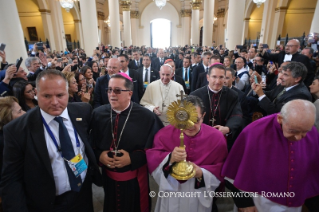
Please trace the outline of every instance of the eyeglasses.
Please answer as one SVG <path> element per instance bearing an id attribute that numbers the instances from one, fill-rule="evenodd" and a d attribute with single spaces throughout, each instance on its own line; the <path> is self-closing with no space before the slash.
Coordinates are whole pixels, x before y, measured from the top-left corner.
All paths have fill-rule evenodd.
<path id="1" fill-rule="evenodd" d="M 195 122 L 194 123 L 194 124 L 198 124 L 203 117 L 197 117 L 197 121 Z"/>
<path id="2" fill-rule="evenodd" d="M 298 46 L 296 45 L 286 45 L 286 47 L 290 48 L 294 46 Z"/>
<path id="3" fill-rule="evenodd" d="M 113 88 L 115 89 L 109 88 L 105 89 L 107 90 L 107 93 L 111 94 L 112 92 L 112 91 L 116 94 L 121 94 L 122 91 L 132 91 L 130 90 L 123 90 L 119 88 Z"/>

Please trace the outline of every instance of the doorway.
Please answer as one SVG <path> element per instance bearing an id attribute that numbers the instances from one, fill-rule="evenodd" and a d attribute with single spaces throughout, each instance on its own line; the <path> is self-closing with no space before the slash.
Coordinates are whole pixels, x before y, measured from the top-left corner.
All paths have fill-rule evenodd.
<path id="1" fill-rule="evenodd" d="M 163 48 L 171 46 L 171 21 L 170 21 L 166 19 L 159 18 L 151 21 L 150 25 L 151 43 L 151 47 L 156 48 Z"/>

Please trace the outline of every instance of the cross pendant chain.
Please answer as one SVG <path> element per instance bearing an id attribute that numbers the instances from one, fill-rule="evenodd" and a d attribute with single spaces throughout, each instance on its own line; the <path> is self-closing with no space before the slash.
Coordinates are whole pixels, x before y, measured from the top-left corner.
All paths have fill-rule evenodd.
<path id="1" fill-rule="evenodd" d="M 213 117 L 210 121 L 212 122 L 212 126 L 214 126 L 214 122 L 217 120 L 214 118 Z"/>

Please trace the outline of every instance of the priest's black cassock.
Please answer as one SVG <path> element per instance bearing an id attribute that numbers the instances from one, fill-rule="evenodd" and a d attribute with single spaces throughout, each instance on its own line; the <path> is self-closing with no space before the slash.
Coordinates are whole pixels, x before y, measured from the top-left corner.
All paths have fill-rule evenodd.
<path id="1" fill-rule="evenodd" d="M 119 114 L 112 110 L 112 120 L 113 130 L 111 126 L 110 115 L 111 108 L 110 104 L 101 106 L 95 109 L 92 114 L 91 125 L 91 136 L 95 153 L 98 160 L 103 151 L 110 150 L 112 143 L 112 130 L 118 146 L 118 150 L 122 149 L 128 152 L 131 160 L 131 164 L 125 167 L 112 169 L 102 164 L 102 174 L 104 181 L 104 190 L 105 194 L 104 203 L 104 212 L 108 211 L 112 212 L 117 211 L 150 211 L 149 187 L 147 166 L 145 149 L 152 147 L 154 135 L 164 126 L 155 114 L 135 103 L 131 102 L 129 107 Z M 128 120 L 123 131 L 122 136 L 120 136 L 126 119 Z M 127 118 L 132 104 L 133 106 L 128 119 Z"/>
<path id="2" fill-rule="evenodd" d="M 234 91 L 224 86 L 218 93 L 214 93 L 207 85 L 203 87 L 198 89 L 190 94 L 191 95 L 197 96 L 201 98 L 204 104 L 206 114 L 204 118 L 203 123 L 212 126 L 220 125 L 229 127 L 231 133 L 227 137 L 228 150 L 230 150 L 235 140 L 241 131 L 243 126 L 243 122 L 241 106 L 238 98 L 238 94 Z M 214 118 L 214 124 L 212 121 Z"/>

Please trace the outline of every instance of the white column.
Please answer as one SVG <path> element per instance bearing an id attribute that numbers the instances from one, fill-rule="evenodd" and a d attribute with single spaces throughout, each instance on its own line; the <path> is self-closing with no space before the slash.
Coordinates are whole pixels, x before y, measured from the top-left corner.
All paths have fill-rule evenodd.
<path id="1" fill-rule="evenodd" d="M 204 0 L 204 11 L 203 30 L 203 46 L 212 46 L 213 31 L 214 19 L 214 8 L 215 0 Z"/>
<path id="2" fill-rule="evenodd" d="M 98 27 L 96 15 L 96 4 L 95 0 L 80 0 L 81 14 L 83 33 L 84 42 L 82 47 L 88 55 L 92 54 L 94 49 L 98 46 Z"/>
<path id="3" fill-rule="evenodd" d="M 130 12 L 131 24 L 131 29 L 132 41 L 132 45 L 137 46 L 138 44 L 138 37 L 139 25 L 139 21 L 138 23 L 139 19 L 138 20 L 139 16 L 139 12 L 137 11 L 132 11 Z"/>
<path id="4" fill-rule="evenodd" d="M 119 4 L 118 0 L 111 0 L 113 1 L 108 1 L 109 5 L 109 10 L 111 29 L 111 45 L 114 47 L 121 47 L 120 32 L 120 25 L 119 8 Z"/>
<path id="5" fill-rule="evenodd" d="M 189 45 L 191 45 L 190 40 L 191 23 L 191 19 L 192 11 L 190 10 L 182 10 L 182 46 Z"/>
<path id="6" fill-rule="evenodd" d="M 44 9 L 42 10 L 40 9 L 42 19 L 44 31 L 45 37 L 46 38 L 49 40 L 51 50 L 57 50 L 57 49 L 54 36 L 55 34 L 55 30 L 54 32 L 51 16 L 51 11 L 49 10 Z M 45 39 L 44 40 L 45 42 Z"/>
<path id="7" fill-rule="evenodd" d="M 105 21 L 105 17 L 104 12 L 98 11 L 98 31 L 99 43 L 103 43 L 101 44 L 105 45 L 107 44 L 106 37 L 105 26 L 107 25 L 103 22 Z M 100 8 L 97 10 L 101 10 Z"/>
<path id="8" fill-rule="evenodd" d="M 277 3 L 278 2 L 272 1 L 266 1 L 264 4 L 264 8 L 263 13 L 261 30 L 260 37 L 260 43 L 264 43 L 270 45 L 273 28 L 273 25 L 275 17 L 275 10 Z M 275 48 L 275 45 L 273 45 L 269 47 L 271 48 Z"/>
<path id="9" fill-rule="evenodd" d="M 195 45 L 199 44 L 200 40 L 199 39 L 200 34 L 199 23 L 199 9 L 195 9 L 197 10 L 192 10 L 192 14 L 191 27 L 191 45 L 195 44 Z"/>
<path id="10" fill-rule="evenodd" d="M 15 63 L 17 59 L 21 57 L 25 60 L 28 57 L 24 41 L 24 36 L 18 13 L 17 7 L 15 1 L 6 1 L 6 3 L 1 4 L 0 11 L 1 16 L 0 21 L 0 28 L 2 31 L 0 34 L 0 43 L 6 43 L 5 53 L 6 51 L 6 60 L 10 63 Z M 25 68 L 24 61 L 21 66 Z M 3 18 L 5 17 L 11 17 L 9 18 Z"/>
<path id="11" fill-rule="evenodd" d="M 130 47 L 128 46 L 132 45 L 131 27 L 130 12 L 131 11 L 123 11 L 123 16 L 124 32 L 124 40 L 125 46 Z"/>
<path id="12" fill-rule="evenodd" d="M 56 47 L 56 50 L 61 51 L 63 50 L 64 51 L 66 47 L 66 43 L 64 26 L 62 17 L 62 13 L 61 9 L 65 9 L 63 8 L 61 8 L 59 1 L 49 1 L 50 6 L 51 10 L 51 16 L 52 24 L 54 31 L 54 39 Z"/>
<path id="13" fill-rule="evenodd" d="M 244 43 L 243 42 L 244 38 L 242 38 L 243 32 L 244 15 L 245 7 L 245 0 L 229 0 L 229 5 L 227 23 L 227 29 L 226 44 L 227 48 L 232 49 L 234 49 L 236 45 Z"/>
<path id="14" fill-rule="evenodd" d="M 84 43 L 82 31 L 82 27 L 81 20 L 74 20 L 75 29 L 76 35 L 78 39 L 78 40 L 80 43 L 80 47 L 83 48 Z"/>
<path id="15" fill-rule="evenodd" d="M 274 20 L 271 24 L 272 32 L 270 41 L 268 44 L 270 48 L 272 48 L 276 46 L 278 36 L 282 33 L 282 31 L 286 14 L 287 12 L 287 7 L 280 7 L 275 9 L 275 13 Z M 281 37 L 287 36 L 285 35 L 281 35 Z"/>
<path id="16" fill-rule="evenodd" d="M 319 33 L 319 26 L 318 22 L 319 18 L 319 0 L 317 0 L 317 3 L 315 11 L 312 22 L 310 30 L 310 33 L 317 32 L 315 33 Z"/>

